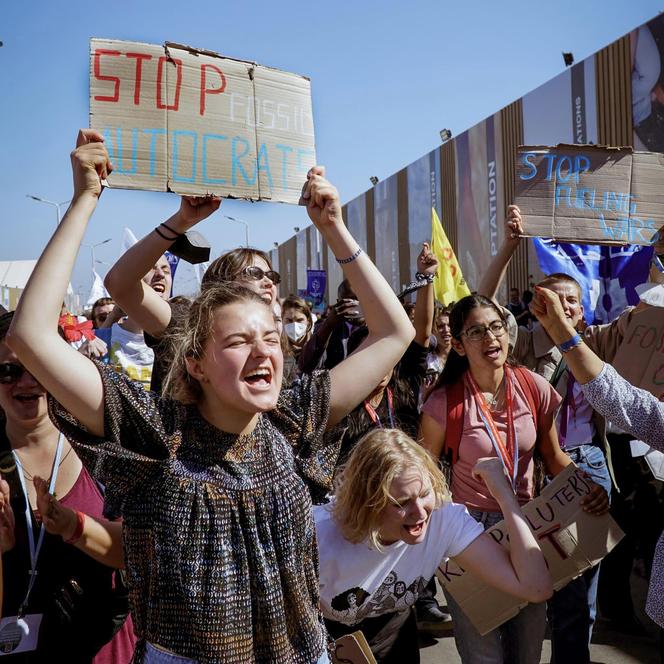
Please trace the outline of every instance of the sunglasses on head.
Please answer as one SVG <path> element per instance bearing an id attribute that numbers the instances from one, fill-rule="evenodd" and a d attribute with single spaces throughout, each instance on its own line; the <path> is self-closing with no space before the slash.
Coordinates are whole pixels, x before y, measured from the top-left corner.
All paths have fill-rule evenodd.
<path id="1" fill-rule="evenodd" d="M 5 363 L 0 363 L 0 384 L 11 384 L 18 381 L 26 370 L 24 367 L 16 363 L 7 362 Z"/>
<path id="2" fill-rule="evenodd" d="M 266 277 L 276 285 L 280 283 L 280 275 L 278 272 L 271 270 L 265 271 L 259 267 L 255 266 L 248 266 L 242 270 L 241 274 L 253 280 L 259 281 Z"/>

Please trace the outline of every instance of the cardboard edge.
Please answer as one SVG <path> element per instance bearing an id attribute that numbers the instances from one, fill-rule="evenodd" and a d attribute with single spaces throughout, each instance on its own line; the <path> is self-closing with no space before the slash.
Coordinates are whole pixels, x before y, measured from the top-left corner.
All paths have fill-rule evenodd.
<path id="1" fill-rule="evenodd" d="M 166 41 L 163 45 L 167 56 L 170 57 L 168 51 L 169 47 L 184 50 L 195 56 L 200 55 L 204 55 L 232 61 L 249 65 L 253 67 L 260 67 L 269 70 L 292 75 L 307 81 L 311 82 L 310 78 L 297 72 L 288 71 L 267 65 L 262 64 L 254 61 L 221 54 L 211 50 L 198 48 L 176 42 Z"/>
<path id="2" fill-rule="evenodd" d="M 592 149 L 599 149 L 603 151 L 608 150 L 619 152 L 620 151 L 627 151 L 632 154 L 636 152 L 631 146 L 613 146 L 601 144 L 588 143 L 584 144 L 578 144 L 560 143 L 556 145 L 530 145 L 526 144 L 517 146 L 517 151 L 527 150 L 530 151 L 560 149 L 573 149 L 577 150 L 581 148 Z"/>

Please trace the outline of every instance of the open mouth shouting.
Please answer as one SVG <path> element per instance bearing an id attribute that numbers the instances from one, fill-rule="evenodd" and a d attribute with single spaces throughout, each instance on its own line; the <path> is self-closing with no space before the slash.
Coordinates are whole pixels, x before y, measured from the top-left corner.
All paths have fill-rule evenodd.
<path id="1" fill-rule="evenodd" d="M 243 379 L 247 384 L 260 389 L 267 389 L 272 385 L 273 377 L 271 368 L 267 367 L 260 367 L 250 371 L 249 373 L 245 375 Z"/>
<path id="2" fill-rule="evenodd" d="M 424 532 L 427 524 L 428 518 L 427 519 L 421 520 L 415 523 L 411 524 L 404 524 L 403 528 L 407 532 L 409 536 L 413 538 L 417 538 L 421 536 Z"/>
<path id="3" fill-rule="evenodd" d="M 502 349 L 500 345 L 493 345 L 488 348 L 484 350 L 484 355 L 488 358 L 492 360 L 496 360 L 500 359 L 502 353 Z"/>

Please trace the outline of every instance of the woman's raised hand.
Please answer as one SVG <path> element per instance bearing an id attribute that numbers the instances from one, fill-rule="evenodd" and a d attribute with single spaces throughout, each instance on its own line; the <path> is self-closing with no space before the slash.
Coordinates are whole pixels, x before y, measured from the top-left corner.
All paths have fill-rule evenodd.
<path id="1" fill-rule="evenodd" d="M 430 274 L 435 275 L 439 266 L 439 262 L 436 256 L 431 251 L 429 243 L 423 242 L 422 249 L 417 258 L 417 272 L 429 275 Z"/>
<path id="2" fill-rule="evenodd" d="M 196 224 L 205 219 L 218 210 L 221 204 L 221 197 L 217 196 L 207 196 L 203 197 L 183 196 L 181 200 L 180 208 L 176 214 L 181 222 L 188 228 Z"/>
<path id="3" fill-rule="evenodd" d="M 505 242 L 509 242 L 518 244 L 524 232 L 523 229 L 523 223 L 519 207 L 515 205 L 510 205 L 508 208 L 508 214 L 505 220 Z"/>
<path id="4" fill-rule="evenodd" d="M 81 129 L 77 137 L 76 148 L 71 154 L 74 188 L 74 199 L 88 194 L 98 199 L 103 188 L 102 183 L 113 169 L 104 142 L 103 136 L 97 131 L 90 129 Z"/>
<path id="5" fill-rule="evenodd" d="M 307 207 L 307 211 L 311 220 L 320 232 L 324 232 L 326 228 L 332 225 L 343 223 L 341 203 L 337 189 L 325 178 L 325 168 L 321 166 L 313 166 L 307 174 L 307 181 L 304 188 L 302 198 Z"/>

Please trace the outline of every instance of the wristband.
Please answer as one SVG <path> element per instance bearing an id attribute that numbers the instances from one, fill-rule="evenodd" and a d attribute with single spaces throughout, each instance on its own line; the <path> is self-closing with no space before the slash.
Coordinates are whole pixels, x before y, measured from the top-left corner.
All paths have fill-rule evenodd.
<path id="1" fill-rule="evenodd" d="M 178 239 L 176 238 L 171 238 L 167 236 L 161 231 L 159 227 L 155 227 L 154 230 L 161 238 L 172 243 L 176 241 Z"/>
<path id="2" fill-rule="evenodd" d="M 166 224 L 166 222 L 163 222 L 159 225 L 162 226 L 177 237 L 179 237 L 183 235 L 183 233 L 180 233 L 176 231 Z"/>
<path id="3" fill-rule="evenodd" d="M 363 252 L 361 247 L 358 247 L 357 251 L 349 257 L 344 259 L 340 259 L 335 257 L 337 263 L 341 265 L 350 263 L 357 259 Z"/>
<path id="4" fill-rule="evenodd" d="M 70 538 L 63 541 L 68 544 L 74 544 L 80 540 L 82 536 L 84 528 L 85 522 L 85 514 L 77 510 L 76 515 L 77 522 L 76 527 L 73 533 Z"/>
<path id="5" fill-rule="evenodd" d="M 582 343 L 582 337 L 577 333 L 568 340 L 558 345 L 559 350 L 563 353 L 565 353 L 577 347 Z"/>
<path id="6" fill-rule="evenodd" d="M 435 275 L 433 274 L 428 274 L 420 272 L 416 272 L 415 277 L 415 278 L 418 282 L 421 281 L 426 281 L 428 285 L 434 282 Z"/>

